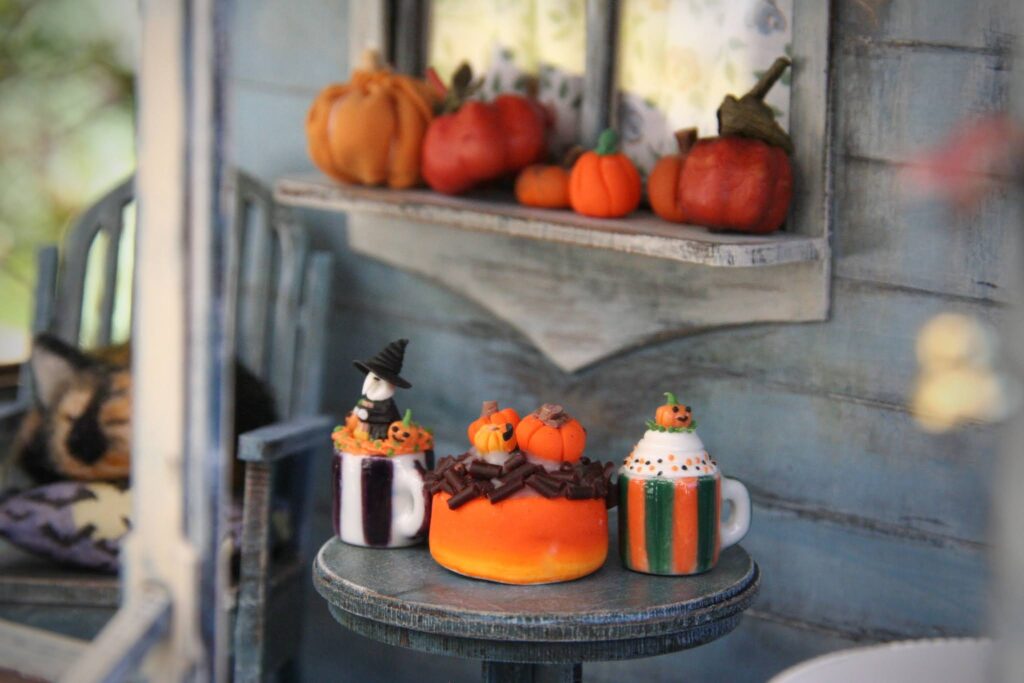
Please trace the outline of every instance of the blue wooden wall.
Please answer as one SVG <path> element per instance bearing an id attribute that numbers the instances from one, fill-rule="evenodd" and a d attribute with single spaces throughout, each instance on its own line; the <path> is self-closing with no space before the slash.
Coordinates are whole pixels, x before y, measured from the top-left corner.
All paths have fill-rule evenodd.
<path id="1" fill-rule="evenodd" d="M 763 590 L 757 604 L 735 634 L 699 650 L 633 662 L 587 665 L 587 680 L 758 681 L 795 662 L 837 648 L 888 639 L 985 633 L 988 580 L 987 521 L 996 430 L 975 427 L 937 438 L 918 431 L 907 410 L 907 395 L 915 374 L 913 339 L 924 322 L 941 311 L 962 311 L 998 325 L 1003 317 L 1011 261 L 1008 187 L 996 192 L 974 215 L 955 215 L 940 203 L 908 199 L 900 193 L 899 172 L 921 147 L 937 142 L 959 118 L 1005 106 L 1009 76 L 1009 0 L 952 0 L 940 3 L 846 0 L 835 3 L 833 56 L 837 81 L 835 251 L 832 315 L 828 323 L 746 326 L 678 339 L 621 355 L 572 376 L 561 373 L 512 329 L 452 292 L 349 253 L 342 218 L 312 212 L 301 214 L 321 245 L 329 245 L 337 256 L 326 401 L 328 409 L 344 413 L 358 393 L 361 378 L 349 364 L 401 335 L 411 338 L 406 371 L 416 386 L 399 398 L 451 448 L 458 448 L 464 426 L 488 397 L 528 410 L 543 400 L 561 401 L 589 427 L 591 456 L 619 460 L 631 446 L 661 391 L 674 389 L 696 408 L 702 436 L 728 473 L 746 482 L 755 500 L 753 529 L 743 544 L 763 567 Z M 239 165 L 269 182 L 283 173 L 312 169 L 305 155 L 303 116 L 317 89 L 347 72 L 346 2 L 339 0 L 254 1 L 237 3 L 234 78 L 234 145 Z M 305 664 L 312 680 L 475 680 L 479 665 L 380 646 L 348 633 L 332 621 L 319 597 L 308 596 Z M 330 535 L 327 463 L 321 463 L 315 541 Z M 644 267 L 643 259 L 620 254 L 617 265 L 624 273 Z"/>

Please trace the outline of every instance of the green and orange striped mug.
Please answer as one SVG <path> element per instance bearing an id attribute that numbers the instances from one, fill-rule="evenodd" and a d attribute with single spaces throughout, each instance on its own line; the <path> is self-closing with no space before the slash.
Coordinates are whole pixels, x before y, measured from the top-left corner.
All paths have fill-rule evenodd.
<path id="1" fill-rule="evenodd" d="M 680 467 L 688 471 L 682 476 L 665 477 L 648 475 L 628 466 L 619 471 L 619 529 L 620 553 L 624 567 L 639 572 L 662 575 L 690 575 L 708 571 L 716 565 L 721 550 L 740 541 L 750 527 L 750 498 L 746 488 L 740 481 L 721 477 L 716 465 L 705 453 L 704 466 L 698 463 Z M 732 510 L 727 519 L 721 520 L 722 500 L 730 501 Z M 678 474 L 682 474 L 678 466 L 672 465 Z"/>

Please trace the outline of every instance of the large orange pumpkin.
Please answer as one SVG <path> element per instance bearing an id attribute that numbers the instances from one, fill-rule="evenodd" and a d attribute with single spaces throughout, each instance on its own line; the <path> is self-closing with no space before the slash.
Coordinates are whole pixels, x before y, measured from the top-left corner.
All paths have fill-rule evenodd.
<path id="1" fill-rule="evenodd" d="M 501 426 L 511 424 L 513 428 L 519 424 L 520 420 L 519 414 L 512 408 L 499 409 L 499 405 L 497 401 L 483 401 L 480 417 L 469 425 L 467 429 L 467 434 L 470 444 L 473 444 L 476 433 L 482 426 L 490 424 Z"/>
<path id="2" fill-rule="evenodd" d="M 519 422 L 515 432 L 519 447 L 529 455 L 557 462 L 575 462 L 582 456 L 586 441 L 586 432 L 579 422 L 567 414 L 561 406 L 552 404 L 544 404 L 536 411 L 525 417 Z"/>
<path id="3" fill-rule="evenodd" d="M 365 68 L 355 71 L 348 83 L 331 85 L 320 92 L 307 114 L 306 127 L 309 154 L 314 163 L 321 171 L 342 182 L 367 185 L 387 185 L 393 188 L 406 188 L 419 184 L 422 141 L 433 115 L 433 107 L 437 99 L 437 92 L 426 83 L 408 76 L 394 73 L 380 66 L 374 53 L 370 53 Z"/>
<path id="4" fill-rule="evenodd" d="M 597 217 L 620 217 L 631 213 L 639 205 L 642 191 L 640 175 L 635 166 L 628 157 L 617 151 L 618 137 L 614 130 L 608 129 L 601 134 L 596 148 L 583 154 L 573 167 L 570 178 L 569 195 L 572 209 L 580 214 Z"/>

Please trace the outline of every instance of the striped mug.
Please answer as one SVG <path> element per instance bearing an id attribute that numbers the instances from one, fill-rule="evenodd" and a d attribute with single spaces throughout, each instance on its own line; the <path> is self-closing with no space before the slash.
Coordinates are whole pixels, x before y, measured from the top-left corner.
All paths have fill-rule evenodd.
<path id="1" fill-rule="evenodd" d="M 645 477 L 620 471 L 619 484 L 619 531 L 620 553 L 624 567 L 639 572 L 663 575 L 688 575 L 701 573 L 712 569 L 718 561 L 720 550 L 736 543 L 747 533 L 750 523 L 750 502 L 748 490 L 739 481 L 722 477 L 716 468 L 709 466 L 702 468 L 705 474 L 673 478 Z M 722 499 L 732 502 L 732 511 L 727 520 L 721 520 Z"/>
<path id="2" fill-rule="evenodd" d="M 431 467 L 430 454 L 423 452 L 390 456 L 365 455 L 336 451 L 333 460 L 333 521 L 335 534 L 347 543 L 363 546 L 389 548 L 409 546 L 425 540 L 429 524 L 429 499 L 424 489 L 423 474 Z"/>

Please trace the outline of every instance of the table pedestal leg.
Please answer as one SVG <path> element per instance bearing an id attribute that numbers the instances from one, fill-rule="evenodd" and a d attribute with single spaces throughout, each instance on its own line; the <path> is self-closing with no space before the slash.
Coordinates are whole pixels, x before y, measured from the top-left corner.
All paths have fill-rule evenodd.
<path id="1" fill-rule="evenodd" d="M 582 683 L 582 665 L 578 663 L 570 664 L 536 664 L 484 661 L 482 668 L 482 679 L 484 683 Z"/>

